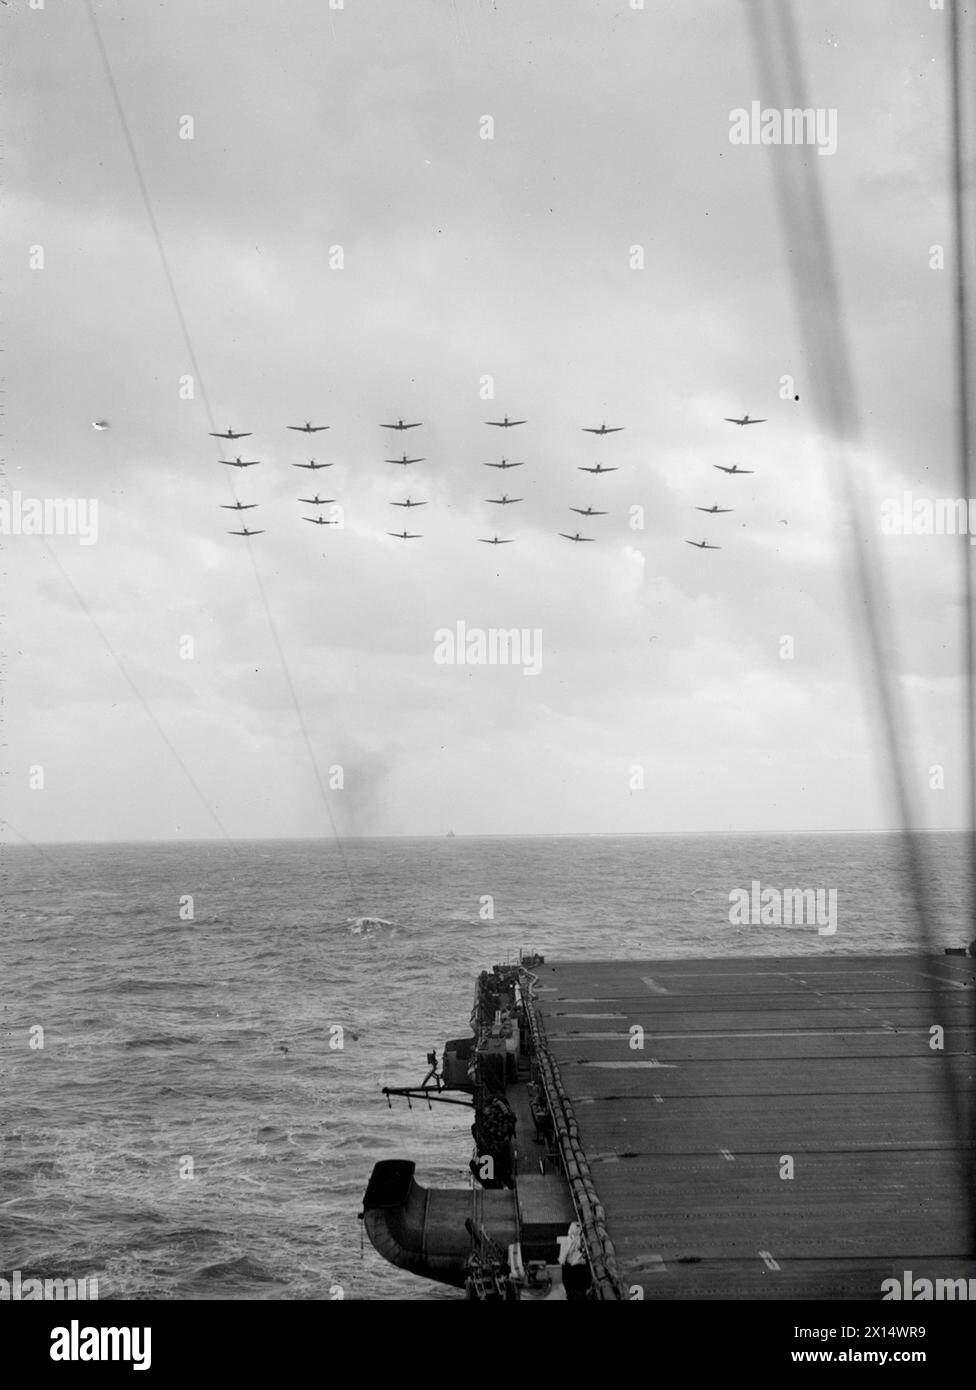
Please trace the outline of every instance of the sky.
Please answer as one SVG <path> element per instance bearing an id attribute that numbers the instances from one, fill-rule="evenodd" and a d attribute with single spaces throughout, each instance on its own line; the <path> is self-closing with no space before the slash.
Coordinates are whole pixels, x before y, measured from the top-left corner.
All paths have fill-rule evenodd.
<path id="1" fill-rule="evenodd" d="M 713 0 L 496 0 L 286 0 L 105 0 L 92 6 L 160 238 L 157 242 L 84 3 L 4 6 L 5 241 L 3 498 L 97 500 L 97 537 L 0 535 L 4 839 L 15 842 L 286 836 L 806 831 L 896 826 L 844 551 L 830 436 L 791 291 L 792 247 L 776 214 L 774 160 L 813 161 L 829 208 L 863 427 L 853 453 L 901 647 L 896 674 L 911 717 L 903 747 L 917 813 L 931 829 L 963 824 L 958 536 L 879 536 L 885 498 L 955 496 L 945 14 L 921 0 L 798 0 L 809 104 L 836 113 L 837 148 L 731 143 L 731 112 L 770 100 L 757 76 L 742 4 Z M 538 667 L 436 661 L 440 631 L 519 629 L 538 645 Z M 335 528 L 308 525 L 307 484 L 342 507 Z M 233 498 L 260 505 L 239 515 L 262 536 L 234 537 Z M 227 454 L 211 429 L 250 430 Z M 329 423 L 310 443 L 286 424 Z M 400 435 L 379 427 L 400 417 L 423 425 Z M 217 462 L 240 453 L 260 466 L 236 471 Z M 767 423 L 740 429 L 723 418 L 749 413 Z M 331 466 L 313 474 L 291 466 L 313 457 Z M 602 438 L 582 432 L 601 422 L 624 429 Z M 504 457 L 524 464 L 506 473 L 483 466 Z M 484 424 L 504 416 L 527 422 L 509 431 Z"/>

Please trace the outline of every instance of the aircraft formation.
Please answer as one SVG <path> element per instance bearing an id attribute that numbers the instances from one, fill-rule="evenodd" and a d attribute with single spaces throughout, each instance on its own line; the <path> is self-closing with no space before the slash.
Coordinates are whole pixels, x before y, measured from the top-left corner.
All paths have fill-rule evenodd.
<path id="1" fill-rule="evenodd" d="M 313 515 L 302 512 L 302 520 L 319 527 L 338 526 L 340 522 L 323 514 L 321 508 L 337 504 L 337 498 L 320 496 L 317 489 L 309 488 L 313 495 L 296 498 L 304 507 L 316 509 Z M 588 502 L 586 506 L 570 505 L 568 511 L 587 520 L 609 516 L 610 512 Z M 619 466 L 599 462 L 577 466 L 577 470 L 596 478 L 619 471 Z M 511 496 L 502 489 L 501 495 L 483 498 L 484 503 L 506 509 L 525 501 L 523 495 Z M 398 419 L 393 422 L 381 422 L 379 428 L 400 434 L 423 427 L 423 422 Z M 232 458 L 220 458 L 219 464 L 243 471 L 260 465 L 261 460 L 237 455 Z M 425 455 L 409 454 L 406 449 L 397 457 L 387 457 L 384 461 L 391 466 L 406 467 L 425 462 Z M 389 505 L 409 511 L 429 505 L 427 499 L 413 497 L 408 493 L 405 497 L 390 499 Z M 306 422 L 286 425 L 287 430 L 310 436 L 329 430 L 331 425 Z M 228 428 L 223 431 L 210 431 L 210 437 L 233 443 L 252 437 L 252 432 Z M 622 432 L 625 426 L 609 426 L 602 421 L 599 426 L 582 426 L 582 432 L 601 438 Z M 525 467 L 525 461 L 503 457 L 497 461 L 484 461 L 483 466 L 502 471 Z M 598 537 L 576 530 L 555 533 L 572 544 L 595 543 Z M 503 418 L 484 421 L 485 426 L 507 430 L 528 423 L 526 419 L 511 419 L 505 414 Z M 424 533 L 410 531 L 405 525 L 402 530 L 386 531 L 387 536 L 402 541 L 424 540 Z M 311 458 L 293 465 L 312 473 L 332 467 L 332 463 Z M 494 534 L 475 538 L 480 543 L 493 546 L 512 544 L 516 538 Z M 754 472 L 736 464 L 713 464 L 714 468 L 728 475 L 737 476 Z M 710 506 L 696 505 L 695 510 L 713 516 L 733 512 L 733 508 L 714 503 Z M 221 504 L 222 509 L 241 513 L 256 508 L 259 503 L 236 500 L 231 504 Z M 747 414 L 742 417 L 724 417 L 725 421 L 740 427 L 767 422 Z M 266 533 L 263 528 L 250 528 L 241 521 L 241 528 L 227 533 L 246 538 Z M 701 550 L 713 550 L 723 548 L 706 540 L 686 539 L 686 543 Z"/>
<path id="2" fill-rule="evenodd" d="M 752 474 L 755 470 L 740 467 L 736 462 L 731 465 L 713 464 L 715 469 L 731 476 L 736 476 Z M 721 506 L 716 502 L 709 506 L 696 505 L 694 509 L 712 516 L 730 513 L 735 509 L 729 507 Z M 749 425 L 768 422 L 764 419 L 754 419 L 747 414 L 740 418 L 734 417 L 724 417 L 724 421 L 741 427 Z M 703 538 L 699 541 L 686 538 L 686 544 L 702 550 L 717 550 L 723 548 Z"/>
<path id="3" fill-rule="evenodd" d="M 484 498 L 485 503 L 505 508 L 526 500 L 521 496 L 509 496 L 504 490 L 500 496 Z M 604 421 L 599 427 L 582 427 L 582 432 L 601 437 L 622 432 L 625 426 L 607 426 Z M 505 470 L 525 466 L 525 461 L 504 457 L 499 461 L 485 461 L 484 466 L 500 470 Z M 616 466 L 608 466 L 598 462 L 593 465 L 578 465 L 578 470 L 598 476 L 606 473 L 620 471 Z M 524 420 L 512 420 L 506 415 L 500 420 L 490 420 L 485 422 L 487 426 L 508 429 L 528 422 Z M 587 504 L 586 508 L 570 506 L 569 510 L 586 517 L 605 516 L 610 514 Z M 514 543 L 514 538 L 495 535 L 488 537 L 478 537 L 478 542 L 494 546 Z M 597 538 L 559 531 L 558 536 L 574 542 L 593 542 Z"/>

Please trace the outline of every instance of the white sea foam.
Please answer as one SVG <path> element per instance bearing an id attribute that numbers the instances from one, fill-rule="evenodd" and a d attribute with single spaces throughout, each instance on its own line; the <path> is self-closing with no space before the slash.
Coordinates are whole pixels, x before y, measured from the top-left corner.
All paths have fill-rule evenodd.
<path id="1" fill-rule="evenodd" d="M 358 934 L 366 933 L 382 927 L 391 927 L 396 924 L 391 920 L 368 916 L 362 916 L 347 920 L 351 933 Z"/>

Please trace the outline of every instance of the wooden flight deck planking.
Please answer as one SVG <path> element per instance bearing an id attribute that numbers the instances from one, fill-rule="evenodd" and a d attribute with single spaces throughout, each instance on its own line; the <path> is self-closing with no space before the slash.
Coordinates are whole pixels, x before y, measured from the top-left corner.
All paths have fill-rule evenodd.
<path id="1" fill-rule="evenodd" d="M 961 1145 L 954 1132 L 946 1089 L 951 1084 L 964 1104 L 973 1097 L 973 1000 L 975 961 L 960 956 L 836 956 L 652 961 L 580 961 L 539 965 L 536 1004 L 576 1114 L 624 1284 L 653 1298 L 882 1298 L 882 1281 L 910 1269 L 917 1278 L 976 1278 L 961 1175 Z M 945 1028 L 943 1052 L 930 1047 L 932 1024 Z M 632 1025 L 644 1028 L 643 1049 L 630 1047 Z M 793 1159 L 793 1178 L 781 1177 L 787 1155 Z"/>

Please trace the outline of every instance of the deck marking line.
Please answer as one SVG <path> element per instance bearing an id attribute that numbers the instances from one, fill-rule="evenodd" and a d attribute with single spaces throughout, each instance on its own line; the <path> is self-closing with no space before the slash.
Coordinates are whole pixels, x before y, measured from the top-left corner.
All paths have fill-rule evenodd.
<path id="1" fill-rule="evenodd" d="M 856 1027 L 848 1029 L 826 1027 L 822 1029 L 757 1030 L 749 1031 L 695 1032 L 669 1033 L 653 1031 L 649 1035 L 659 1040 L 678 1040 L 795 1037 L 858 1036 L 886 1036 L 889 1030 L 885 1028 L 868 1028 Z M 902 1030 L 907 1033 L 926 1034 L 928 1028 L 907 1026 Z M 585 1035 L 594 1038 L 613 1038 L 626 1036 L 622 1034 L 610 1033 Z"/>
<path id="2" fill-rule="evenodd" d="M 858 1027 L 846 1028 L 836 1028 L 826 1027 L 821 1029 L 757 1030 L 739 1030 L 715 1032 L 692 1032 L 670 1033 L 654 1031 L 644 1034 L 658 1040 L 745 1039 L 756 1038 L 793 1038 L 816 1037 L 822 1038 L 856 1036 L 864 1037 L 889 1036 L 891 1027 L 873 1028 Z M 559 1033 L 554 1031 L 549 1034 L 552 1039 L 607 1040 L 626 1038 L 629 1034 L 614 1032 L 579 1032 Z M 929 1030 L 925 1027 L 903 1026 L 902 1031 L 907 1034 L 925 1035 Z"/>
<path id="3" fill-rule="evenodd" d="M 961 983 L 952 979 L 947 979 L 937 975 L 921 972 L 923 978 L 935 980 L 940 983 L 959 989 L 965 990 L 970 987 L 965 983 Z"/>
<path id="4" fill-rule="evenodd" d="M 670 992 L 667 988 L 661 985 L 651 977 L 640 976 L 641 981 L 655 994 L 669 994 Z"/>
<path id="5" fill-rule="evenodd" d="M 555 1016 L 561 1018 L 603 1020 L 624 1019 L 627 1015 L 619 1012 L 611 1013 L 581 1013 L 557 1012 Z"/>
<path id="6" fill-rule="evenodd" d="M 587 1059 L 579 1059 L 577 1065 L 606 1069 L 678 1069 L 677 1064 L 669 1064 L 660 1062 L 656 1060 L 634 1061 L 591 1061 Z"/>

